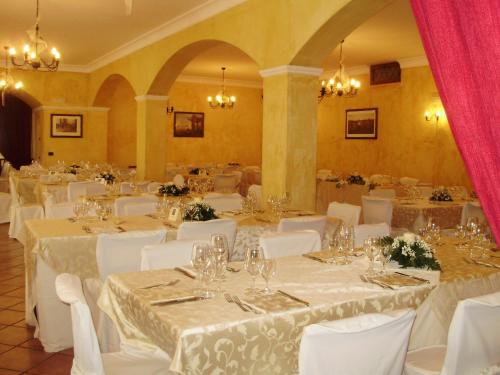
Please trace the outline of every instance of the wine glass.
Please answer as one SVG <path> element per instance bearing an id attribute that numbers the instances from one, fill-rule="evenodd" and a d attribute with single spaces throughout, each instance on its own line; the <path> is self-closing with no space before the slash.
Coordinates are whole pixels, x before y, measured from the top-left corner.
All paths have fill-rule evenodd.
<path id="1" fill-rule="evenodd" d="M 268 294 L 272 293 L 271 289 L 269 287 L 269 280 L 276 275 L 276 259 L 262 259 L 259 266 L 260 272 L 260 273 L 266 282 L 266 285 L 263 291 L 264 294 Z"/>
<path id="2" fill-rule="evenodd" d="M 455 236 L 457 239 L 459 241 L 457 246 L 458 250 L 463 250 L 465 246 L 465 242 L 467 235 L 467 231 L 466 226 L 462 225 L 463 224 L 458 224 L 455 229 Z"/>
<path id="3" fill-rule="evenodd" d="M 73 212 L 75 216 L 75 222 L 79 221 L 83 214 L 84 207 L 83 203 L 79 202 L 76 202 L 73 206 Z"/>
<path id="4" fill-rule="evenodd" d="M 212 250 L 215 258 L 217 267 L 216 272 L 216 279 L 218 282 L 218 291 L 221 291 L 221 287 L 220 283 L 226 278 L 225 274 L 228 262 L 229 255 L 229 251 L 227 237 L 223 234 L 211 234 L 211 240 Z"/>
<path id="5" fill-rule="evenodd" d="M 260 263 L 263 257 L 261 249 L 258 247 L 253 248 L 247 248 L 245 255 L 245 261 L 244 266 L 245 270 L 249 273 L 252 278 L 252 287 L 247 289 L 247 293 L 252 294 L 256 293 L 257 290 L 255 284 L 256 278 L 259 274 L 260 270 Z"/>
<path id="6" fill-rule="evenodd" d="M 369 266 L 365 273 L 368 275 L 372 275 L 375 273 L 374 268 L 374 260 L 379 253 L 380 252 L 380 248 L 378 245 L 378 239 L 376 238 L 369 238 L 364 240 L 364 250 L 369 260 Z"/>
<path id="7" fill-rule="evenodd" d="M 392 252 L 392 248 L 391 245 L 381 245 L 380 247 L 380 251 L 379 258 L 382 264 L 382 269 L 381 273 L 385 274 L 387 273 L 386 269 L 386 265 L 390 258 Z"/>
<path id="8" fill-rule="evenodd" d="M 209 290 L 208 286 L 215 276 L 216 272 L 216 262 L 209 244 L 205 242 L 195 242 L 193 245 L 191 262 L 197 273 L 200 285 L 200 295 L 204 298 L 210 298 L 214 296 L 213 292 Z"/>

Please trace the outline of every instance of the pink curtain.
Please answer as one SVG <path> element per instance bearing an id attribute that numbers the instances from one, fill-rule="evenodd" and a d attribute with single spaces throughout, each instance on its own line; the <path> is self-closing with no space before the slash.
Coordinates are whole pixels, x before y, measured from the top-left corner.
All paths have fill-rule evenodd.
<path id="1" fill-rule="evenodd" d="M 430 66 L 452 131 L 475 189 L 477 193 L 496 240 L 500 244 L 500 14 L 500 0 L 411 0 L 413 10 Z"/>

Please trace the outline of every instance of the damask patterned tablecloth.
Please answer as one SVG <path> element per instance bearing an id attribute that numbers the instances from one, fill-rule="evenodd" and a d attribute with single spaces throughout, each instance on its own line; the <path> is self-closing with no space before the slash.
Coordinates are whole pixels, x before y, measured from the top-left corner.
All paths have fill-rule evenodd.
<path id="1" fill-rule="evenodd" d="M 22 203 L 34 203 L 43 204 L 44 200 L 44 193 L 52 194 L 56 203 L 67 201 L 67 182 L 47 183 L 41 183 L 38 177 L 24 177 L 14 173 L 12 176 L 18 194 Z"/>
<path id="2" fill-rule="evenodd" d="M 415 232 L 420 228 L 426 225 L 428 219 L 432 218 L 442 229 L 447 228 L 453 228 L 460 223 L 462 210 L 464 205 L 463 201 L 451 202 L 431 202 L 427 200 L 422 200 L 410 201 L 395 199 L 393 202 L 393 208 L 392 227 L 399 228 L 406 228 Z"/>
<path id="3" fill-rule="evenodd" d="M 150 301 L 164 298 L 169 289 L 155 288 L 145 290 L 137 289 L 148 285 L 178 278 L 182 281 L 175 287 L 190 290 L 196 285 L 195 281 L 174 270 L 164 270 L 111 275 L 106 281 L 98 304 L 115 322 L 122 338 L 129 343 L 147 349 L 160 348 L 168 353 L 172 359 L 171 370 L 184 374 L 292 374 L 297 372 L 298 354 L 302 329 L 307 325 L 325 320 L 334 320 L 371 312 L 380 312 L 409 307 L 417 308 L 425 299 L 436 284 L 426 284 L 394 290 L 383 289 L 377 285 L 361 282 L 359 275 L 368 267 L 365 259 L 358 259 L 349 266 L 338 266 L 318 262 L 301 256 L 277 258 L 277 276 L 271 282 L 272 289 L 280 289 L 309 302 L 310 306 L 303 306 L 289 310 L 258 315 L 240 310 L 236 304 L 228 302 L 220 295 L 212 299 L 161 306 L 151 306 Z M 244 290 L 251 284 L 250 276 L 245 271 L 228 274 L 224 287 L 230 294 L 245 298 Z M 234 267 L 242 268 L 241 263 L 233 263 Z M 262 287 L 264 282 L 258 281 L 258 287 Z"/>

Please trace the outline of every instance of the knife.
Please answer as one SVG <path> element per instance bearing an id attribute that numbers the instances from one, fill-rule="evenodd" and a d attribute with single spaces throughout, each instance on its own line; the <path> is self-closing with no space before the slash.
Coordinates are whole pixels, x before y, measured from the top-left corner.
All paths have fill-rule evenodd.
<path id="1" fill-rule="evenodd" d="M 173 269 L 179 272 L 192 279 L 195 279 L 195 276 L 194 276 L 185 270 L 179 267 L 176 267 Z"/>
<path id="2" fill-rule="evenodd" d="M 411 278 L 417 280 L 424 282 L 429 283 L 430 281 L 426 279 L 411 275 L 399 272 L 393 272 L 396 274 Z"/>
<path id="3" fill-rule="evenodd" d="M 279 293 L 295 301 L 303 304 L 307 306 L 310 306 L 309 302 L 303 300 L 299 298 L 289 294 L 281 290 L 278 290 L 278 294 Z"/>
<path id="4" fill-rule="evenodd" d="M 149 305 L 156 306 L 172 304 L 181 303 L 185 302 L 196 301 L 204 299 L 203 297 L 197 296 L 187 296 L 185 297 L 181 297 L 172 299 L 164 300 L 151 301 Z"/>

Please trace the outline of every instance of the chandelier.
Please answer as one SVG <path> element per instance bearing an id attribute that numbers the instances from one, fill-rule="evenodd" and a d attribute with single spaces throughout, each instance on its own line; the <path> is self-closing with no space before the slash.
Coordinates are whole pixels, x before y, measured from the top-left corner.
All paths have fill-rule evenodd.
<path id="1" fill-rule="evenodd" d="M 236 101 L 236 97 L 232 95 L 230 96 L 225 93 L 225 75 L 224 75 L 226 68 L 222 66 L 222 86 L 221 91 L 219 91 L 215 97 L 215 101 L 212 96 L 207 96 L 207 100 L 211 108 L 216 108 L 229 109 L 233 108 Z"/>
<path id="2" fill-rule="evenodd" d="M 356 95 L 361 85 L 359 81 L 352 78 L 349 78 L 345 72 L 343 61 L 343 45 L 344 41 L 342 39 L 340 45 L 339 68 L 335 74 L 328 82 L 322 80 L 322 87 L 320 91 L 320 95 L 318 97 L 318 101 L 321 101 L 323 98 L 333 96 L 342 96 L 351 97 Z"/>
<path id="3" fill-rule="evenodd" d="M 30 41 L 29 44 L 25 44 L 23 48 L 23 60 L 20 62 L 16 61 L 16 51 L 14 48 L 10 48 L 9 53 L 11 57 L 11 61 L 14 66 L 26 68 L 30 67 L 36 70 L 57 71 L 59 64 L 60 54 L 55 47 L 48 51 L 47 42 L 40 36 L 39 27 L 39 0 L 36 1 L 36 21 L 34 29 L 26 30 Z"/>
<path id="4" fill-rule="evenodd" d="M 23 83 L 20 81 L 16 82 L 10 74 L 9 68 L 8 53 L 8 47 L 4 47 L 5 51 L 5 66 L 0 78 L 1 103 L 3 107 L 5 104 L 5 94 L 8 90 L 12 89 L 18 90 L 23 87 Z"/>

